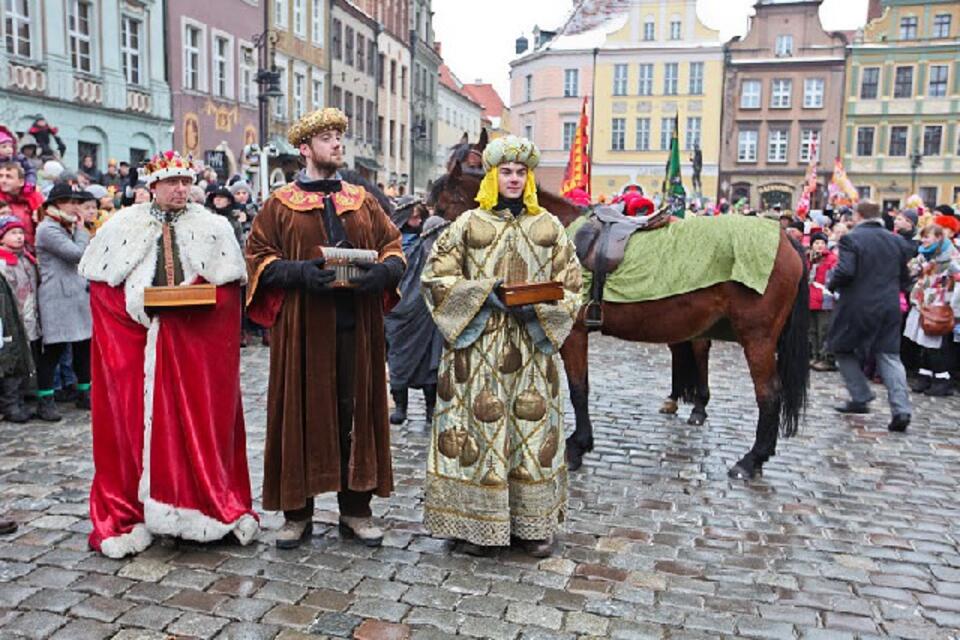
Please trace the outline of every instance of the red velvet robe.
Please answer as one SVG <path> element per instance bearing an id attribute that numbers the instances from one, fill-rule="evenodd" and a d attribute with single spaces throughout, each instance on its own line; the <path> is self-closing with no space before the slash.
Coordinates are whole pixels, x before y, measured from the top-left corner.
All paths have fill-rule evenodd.
<path id="1" fill-rule="evenodd" d="M 142 307 L 143 288 L 152 282 L 156 261 L 156 239 L 160 228 L 147 209 L 130 209 L 119 212 L 97 233 L 81 263 L 81 271 L 89 280 L 94 331 L 91 349 L 92 382 L 91 393 L 95 473 L 90 498 L 91 521 L 90 547 L 114 558 L 144 550 L 156 533 L 200 541 L 216 540 L 231 532 L 243 543 L 250 542 L 258 528 L 252 505 L 239 381 L 239 336 L 243 259 L 227 221 L 206 212 L 192 209 L 174 225 L 186 281 L 218 284 L 216 306 L 169 310 L 147 316 Z"/>

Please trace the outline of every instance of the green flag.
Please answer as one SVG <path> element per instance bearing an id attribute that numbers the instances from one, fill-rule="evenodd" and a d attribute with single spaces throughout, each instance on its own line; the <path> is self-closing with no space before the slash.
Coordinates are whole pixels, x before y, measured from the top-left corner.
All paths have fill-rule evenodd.
<path id="1" fill-rule="evenodd" d="M 682 218 L 685 213 L 685 190 L 682 184 L 678 133 L 679 129 L 679 115 L 676 114 L 671 138 L 670 151 L 666 166 L 665 178 L 662 189 L 663 200 L 672 215 Z"/>

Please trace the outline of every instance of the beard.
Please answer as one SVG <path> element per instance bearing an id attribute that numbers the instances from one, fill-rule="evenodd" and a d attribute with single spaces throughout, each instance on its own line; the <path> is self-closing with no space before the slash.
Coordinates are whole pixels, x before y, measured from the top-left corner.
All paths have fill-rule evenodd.
<path id="1" fill-rule="evenodd" d="M 331 160 L 325 160 L 307 159 L 307 167 L 317 173 L 333 176 L 345 163 Z"/>

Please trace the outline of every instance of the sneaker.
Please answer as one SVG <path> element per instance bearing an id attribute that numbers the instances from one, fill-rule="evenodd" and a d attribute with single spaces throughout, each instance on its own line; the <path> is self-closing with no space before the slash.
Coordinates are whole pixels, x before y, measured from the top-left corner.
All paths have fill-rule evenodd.
<path id="1" fill-rule="evenodd" d="M 313 530 L 313 525 L 312 520 L 299 521 L 293 520 L 287 520 L 279 531 L 275 540 L 277 548 L 284 549 L 293 549 L 297 548 L 305 541 L 311 537 Z"/>
<path id="2" fill-rule="evenodd" d="M 377 547 L 381 546 L 383 538 L 383 531 L 373 523 L 372 517 L 354 517 L 340 515 L 339 526 L 340 534 L 346 539 L 356 539 L 367 547 Z"/>

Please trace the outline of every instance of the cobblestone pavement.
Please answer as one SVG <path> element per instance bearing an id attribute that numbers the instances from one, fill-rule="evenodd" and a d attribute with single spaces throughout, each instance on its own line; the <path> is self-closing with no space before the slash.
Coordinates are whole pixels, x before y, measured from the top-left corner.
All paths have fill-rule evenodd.
<path id="1" fill-rule="evenodd" d="M 296 551 L 276 551 L 269 530 L 251 547 L 160 542 L 135 559 L 115 562 L 87 551 L 87 493 L 92 473 L 88 420 L 77 411 L 61 424 L 0 425 L 0 507 L 22 524 L 17 534 L 0 538 L 0 638 L 299 638 L 304 637 L 447 638 L 457 634 L 488 638 L 696 638 L 719 637 L 802 638 L 957 638 L 960 621 L 959 399 L 917 399 L 914 424 L 906 435 L 886 433 L 887 411 L 849 418 L 838 418 L 829 408 L 840 397 L 837 374 L 815 374 L 811 407 L 800 437 L 783 442 L 761 480 L 748 483 L 728 481 L 725 470 L 750 446 L 756 413 L 742 355 L 730 344 L 714 347 L 713 400 L 707 425 L 698 428 L 656 413 L 669 382 L 667 349 L 597 338 L 592 349 L 593 413 L 598 447 L 572 480 L 569 522 L 555 557 L 538 562 L 512 550 L 482 561 L 455 553 L 448 542 L 428 538 L 420 523 L 426 440 L 421 399 L 415 393 L 411 422 L 395 432 L 396 495 L 374 503 L 388 530 L 383 548 L 372 550 L 338 539 L 333 500 L 321 500 L 313 543 Z M 253 487 L 260 490 L 267 350 L 259 347 L 245 350 L 243 370 Z M 279 527 L 277 514 L 264 514 L 265 528 Z"/>

